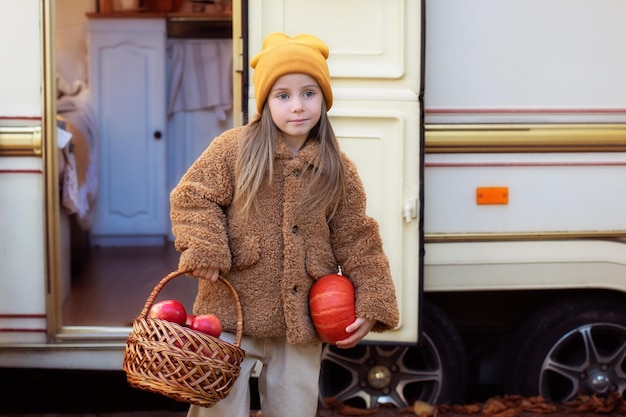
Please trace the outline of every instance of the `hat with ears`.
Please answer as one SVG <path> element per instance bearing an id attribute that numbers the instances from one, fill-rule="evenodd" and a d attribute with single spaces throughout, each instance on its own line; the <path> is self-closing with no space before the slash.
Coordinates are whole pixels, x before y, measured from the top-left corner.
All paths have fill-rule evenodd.
<path id="1" fill-rule="evenodd" d="M 273 33 L 264 38 L 262 51 L 252 58 L 250 65 L 254 70 L 253 81 L 257 110 L 260 115 L 270 90 L 277 79 L 284 75 L 292 73 L 302 73 L 310 76 L 316 80 L 320 87 L 324 96 L 327 110 L 331 108 L 333 101 L 333 97 L 328 66 L 326 61 L 329 55 L 329 48 L 324 42 L 315 36 L 307 34 L 301 34 L 292 38 L 283 33 Z"/>

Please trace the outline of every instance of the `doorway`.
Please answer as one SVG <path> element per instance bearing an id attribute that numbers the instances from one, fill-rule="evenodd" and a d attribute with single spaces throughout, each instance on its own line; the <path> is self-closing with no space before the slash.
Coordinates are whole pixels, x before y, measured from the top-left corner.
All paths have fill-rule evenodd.
<path id="1" fill-rule="evenodd" d="M 103 178 L 102 137 L 94 122 L 98 115 L 93 113 L 93 85 L 100 80 L 89 79 L 89 48 L 88 17 L 100 12 L 98 1 L 70 0 L 55 0 L 55 54 L 57 89 L 57 111 L 60 127 L 71 134 L 71 138 L 59 137 L 59 144 L 63 145 L 59 178 L 61 186 L 61 270 L 59 300 L 62 327 L 129 327 L 139 314 L 151 292 L 161 278 L 177 268 L 178 258 L 167 226 L 160 238 L 145 240 L 138 239 L 136 244 L 121 244 L 115 239 L 113 244 L 94 243 L 93 233 L 94 216 L 105 187 L 119 189 L 116 182 Z M 178 299 L 191 311 L 197 287 L 197 280 L 182 275 L 165 286 L 157 299 Z M 185 151 L 182 159 L 180 153 L 167 160 L 167 165 L 176 165 L 176 173 L 169 172 L 161 193 L 166 197 L 186 168 L 208 144 L 209 140 L 201 146 L 193 142 Z M 175 119 L 175 123 L 168 123 L 166 135 L 179 137 L 194 124 L 205 130 L 207 124 L 196 121 L 204 117 L 200 113 L 174 114 L 168 112 L 165 116 L 169 122 Z M 188 14 L 191 4 L 187 4 L 173 17 L 183 19 L 196 19 Z M 197 131 L 193 134 L 208 138 L 215 137 L 216 131 Z M 128 15 L 132 11 L 105 18 L 124 20 L 135 18 Z M 166 54 L 175 49 L 169 38 L 166 44 Z M 170 75 L 173 71 L 169 60 L 163 70 Z M 224 124 L 222 119 L 219 131 L 230 127 L 232 122 Z M 178 147 L 168 147 L 168 155 L 172 155 Z M 128 168 L 117 164 L 112 166 L 117 171 Z M 166 198 L 158 204 L 170 205 Z"/>

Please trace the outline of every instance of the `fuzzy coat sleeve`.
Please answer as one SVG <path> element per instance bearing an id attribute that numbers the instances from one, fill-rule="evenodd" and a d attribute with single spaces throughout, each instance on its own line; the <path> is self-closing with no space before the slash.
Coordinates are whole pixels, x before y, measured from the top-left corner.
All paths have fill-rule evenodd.
<path id="1" fill-rule="evenodd" d="M 234 168 L 236 147 L 231 144 L 239 138 L 239 129 L 234 129 L 226 132 L 214 140 L 198 159 L 191 166 L 170 194 L 172 229 L 175 239 L 176 249 L 182 253 L 179 262 L 179 269 L 189 271 L 199 267 L 218 267 L 224 275 L 231 267 L 231 255 L 228 242 L 227 225 L 224 209 L 232 200 L 234 189 Z"/>
<path id="2" fill-rule="evenodd" d="M 344 161 L 346 168 L 346 197 L 330 222 L 332 245 L 337 259 L 342 269 L 342 273 L 352 281 L 355 287 L 355 305 L 357 317 L 378 320 L 372 331 L 381 332 L 395 328 L 399 321 L 399 312 L 397 304 L 394 285 L 391 276 L 388 259 L 383 250 L 378 223 L 372 218 L 366 215 L 366 196 L 364 188 L 354 163 L 345 156 Z"/>

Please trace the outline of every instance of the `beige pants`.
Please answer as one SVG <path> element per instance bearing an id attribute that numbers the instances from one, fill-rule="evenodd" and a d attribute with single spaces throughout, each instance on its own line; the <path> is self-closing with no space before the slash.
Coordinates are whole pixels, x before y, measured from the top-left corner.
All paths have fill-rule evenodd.
<path id="1" fill-rule="evenodd" d="M 318 384 L 322 344 L 308 345 L 291 345 L 283 338 L 269 338 L 261 339 L 244 336 L 240 347 L 246 352 L 240 373 L 228 397 L 207 408 L 192 405 L 186 417 L 250 417 L 250 398 L 249 381 L 258 359 L 263 366 L 258 380 L 261 406 L 263 417 L 316 417 L 318 402 Z M 221 338 L 231 343 L 234 341 L 234 334 L 224 333 Z"/>

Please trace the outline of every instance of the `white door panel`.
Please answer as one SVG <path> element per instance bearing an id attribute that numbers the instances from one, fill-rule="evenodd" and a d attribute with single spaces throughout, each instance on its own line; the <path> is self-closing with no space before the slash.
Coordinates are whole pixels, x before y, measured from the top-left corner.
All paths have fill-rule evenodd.
<path id="1" fill-rule="evenodd" d="M 407 88 L 415 92 L 419 91 L 420 79 L 420 64 L 421 32 L 420 1 L 416 0 L 321 0 L 313 2 L 304 0 L 265 0 L 261 1 L 249 1 L 249 51 L 251 57 L 261 50 L 263 38 L 271 32 L 284 32 L 291 36 L 303 33 L 315 34 L 328 44 L 330 49 L 329 66 L 334 88 L 349 86 L 361 88 L 383 87 L 388 88 Z"/>
<path id="2" fill-rule="evenodd" d="M 90 35 L 90 71 L 92 104 L 100 133 L 100 188 L 92 233 L 92 243 L 104 246 L 136 244 L 161 244 L 169 226 L 166 186 L 166 140 L 160 136 L 166 131 L 165 84 L 165 22 L 159 19 L 93 19 L 89 21 Z"/>
<path id="3" fill-rule="evenodd" d="M 401 324 L 395 331 L 368 335 L 369 340 L 415 342 L 418 332 L 418 301 L 420 261 L 419 250 L 420 238 L 418 205 L 420 161 L 420 102 L 419 97 L 421 74 L 421 2 L 417 0 L 391 0 L 382 2 L 373 0 L 322 0 L 314 2 L 303 0 L 265 0 L 249 2 L 249 57 L 253 56 L 260 51 L 264 37 L 273 32 L 284 32 L 291 36 L 308 32 L 319 37 L 330 46 L 329 64 L 334 92 L 334 103 L 329 115 L 343 151 L 357 164 L 368 195 L 368 213 L 379 222 L 386 253 L 389 257 L 401 313 Z M 249 109 L 255 109 L 252 85 L 250 80 Z"/>
<path id="4" fill-rule="evenodd" d="M 407 222 L 402 216 L 406 203 L 416 204 L 419 188 L 416 158 L 419 154 L 419 131 L 411 121 L 418 110 L 416 103 L 406 102 L 379 103 L 380 109 L 374 112 L 370 110 L 371 103 L 343 101 L 334 106 L 330 116 L 333 126 L 342 148 L 357 165 L 368 195 L 367 213 L 379 222 L 385 250 L 388 256 L 402 314 L 399 328 L 392 334 L 371 334 L 368 339 L 382 340 L 415 341 L 417 326 L 418 260 L 419 249 L 418 242 L 419 231 L 417 218 Z M 402 140 L 405 136 L 416 140 Z M 383 103 L 389 110 L 382 110 Z M 406 157 L 408 163 L 402 163 Z"/>

